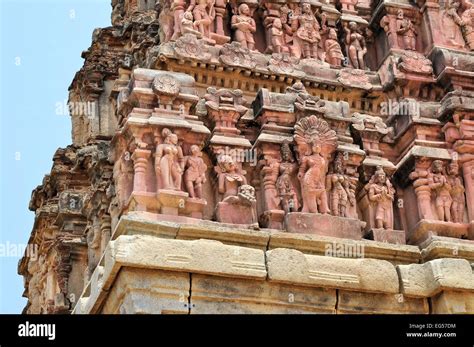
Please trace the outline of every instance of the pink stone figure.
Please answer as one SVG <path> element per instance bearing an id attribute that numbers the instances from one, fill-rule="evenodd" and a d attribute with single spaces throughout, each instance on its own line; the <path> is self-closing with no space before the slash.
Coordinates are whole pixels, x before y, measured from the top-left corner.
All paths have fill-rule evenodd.
<path id="1" fill-rule="evenodd" d="M 474 5 L 468 0 L 454 0 L 450 5 L 448 13 L 453 19 L 456 24 L 460 27 L 465 41 L 467 45 L 470 50 L 474 50 Z"/>
<path id="2" fill-rule="evenodd" d="M 280 9 L 280 20 L 282 24 L 283 32 L 283 41 L 284 51 L 289 52 L 292 56 L 297 57 L 300 55 L 298 46 L 295 44 L 294 35 L 297 29 L 297 22 L 293 16 L 293 12 L 289 9 L 287 5 L 283 5 Z"/>
<path id="3" fill-rule="evenodd" d="M 202 153 L 198 145 L 191 145 L 191 151 L 192 155 L 187 157 L 185 162 L 185 166 L 186 170 L 184 174 L 184 179 L 188 193 L 191 198 L 203 199 L 202 189 L 202 185 L 206 182 L 206 173 L 207 167 L 202 158 Z"/>
<path id="4" fill-rule="evenodd" d="M 185 12 L 186 1 L 184 0 L 173 0 L 170 9 L 173 14 L 174 20 L 174 25 L 173 34 L 171 38 L 171 41 L 176 41 L 182 34 L 182 22 L 183 16 Z"/>
<path id="5" fill-rule="evenodd" d="M 370 180 L 366 189 L 368 189 L 368 195 L 369 201 L 375 204 L 375 227 L 378 229 L 393 229 L 393 204 L 395 191 L 381 166 L 379 166 Z"/>
<path id="6" fill-rule="evenodd" d="M 365 39 L 361 32 L 359 30 L 356 22 L 349 22 L 349 24 L 343 27 L 346 33 L 346 44 L 348 48 L 348 55 L 349 61 L 354 69 L 359 69 L 364 70 L 366 67 L 364 59 L 367 49 Z"/>
<path id="7" fill-rule="evenodd" d="M 329 31 L 328 37 L 325 42 L 326 59 L 328 63 L 334 66 L 341 67 L 341 61 L 345 58 L 342 52 L 341 47 L 337 39 L 337 34 L 335 29 L 331 28 Z"/>
<path id="8" fill-rule="evenodd" d="M 192 12 L 195 21 L 194 24 L 199 30 L 204 37 L 209 38 L 211 32 L 211 28 L 215 18 L 215 0 L 191 0 L 190 5 L 187 10 L 187 12 Z"/>
<path id="9" fill-rule="evenodd" d="M 194 35 L 198 37 L 198 38 L 202 38 L 202 35 L 200 31 L 196 30 L 196 28 L 192 12 L 188 11 L 186 11 L 183 16 L 182 22 L 181 27 L 182 25 L 182 34 L 184 35 L 189 33 Z"/>
<path id="10" fill-rule="evenodd" d="M 326 181 L 326 187 L 329 192 L 331 207 L 331 214 L 335 216 L 345 217 L 349 216 L 348 211 L 349 213 L 348 205 L 355 205 L 355 193 L 351 189 L 351 183 L 349 177 L 344 172 L 343 153 L 338 153 L 333 164 L 333 172 L 328 175 Z"/>
<path id="11" fill-rule="evenodd" d="M 248 5 L 243 2 L 238 8 L 238 14 L 233 16 L 231 22 L 232 27 L 235 31 L 235 40 L 240 43 L 242 47 L 247 48 L 252 51 L 255 50 L 255 41 L 253 36 L 257 29 L 255 20 L 250 16 L 250 9 Z"/>
<path id="12" fill-rule="evenodd" d="M 164 128 L 162 132 L 163 143 L 158 145 L 156 149 L 155 162 L 155 170 L 157 178 L 157 185 L 158 189 L 181 190 L 183 172 L 184 168 L 184 158 L 182 149 L 178 144 L 178 138 L 176 134 L 172 133 L 170 129 Z"/>
<path id="13" fill-rule="evenodd" d="M 311 148 L 311 154 L 303 157 L 301 161 L 301 165 L 298 173 L 298 177 L 301 182 L 303 201 L 303 208 L 302 212 L 311 213 L 319 213 L 326 214 L 330 212 L 329 210 L 324 182 L 324 174 L 326 166 L 326 161 L 321 154 L 321 146 L 317 140 L 310 144 Z"/>
<path id="14" fill-rule="evenodd" d="M 404 14 L 403 10 L 399 10 L 398 12 L 396 24 L 397 26 L 397 34 L 402 35 L 404 45 L 404 49 L 409 50 L 416 50 L 416 39 L 417 33 L 412 21 L 408 19 L 404 18 Z"/>
<path id="15" fill-rule="evenodd" d="M 450 192 L 452 189 L 444 172 L 444 163 L 440 160 L 434 160 L 428 178 L 428 183 L 430 188 L 435 196 L 435 203 L 438 215 L 438 219 L 442 221 L 451 222 L 451 210 L 452 200 Z"/>
<path id="16" fill-rule="evenodd" d="M 319 42 L 321 41 L 320 30 L 320 26 L 316 18 L 312 12 L 310 3 L 304 3 L 302 6 L 302 14 L 298 16 L 298 21 L 299 27 L 296 33 L 296 35 L 299 39 L 301 45 L 303 57 L 306 58 L 312 58 L 317 59 L 319 58 L 318 49 Z"/>
<path id="17" fill-rule="evenodd" d="M 450 194 L 452 199 L 451 212 L 452 217 L 452 221 L 456 223 L 463 223 L 464 221 L 465 194 L 465 190 L 462 179 L 459 175 L 459 166 L 457 162 L 451 162 L 448 168 L 448 181 L 450 185 L 451 189 Z"/>
<path id="18" fill-rule="evenodd" d="M 271 30 L 272 40 L 272 49 L 274 53 L 280 53 L 282 52 L 283 42 L 283 28 L 281 20 L 282 19 L 276 18 L 273 22 Z"/>
<path id="19" fill-rule="evenodd" d="M 341 7 L 342 11 L 355 11 L 355 6 L 357 5 L 358 1 L 359 0 L 340 0 Z"/>
<path id="20" fill-rule="evenodd" d="M 219 159 L 219 166 L 220 172 L 218 176 L 218 189 L 219 193 L 223 195 L 223 200 L 231 196 L 237 196 L 238 194 L 239 186 L 247 184 L 247 180 L 243 174 L 239 173 L 236 165 L 232 157 L 227 155 L 222 155 Z"/>
<path id="21" fill-rule="evenodd" d="M 293 158 L 290 147 L 287 141 L 282 144 L 281 151 L 282 161 L 279 167 L 279 175 L 276 184 L 278 195 L 280 199 L 281 208 L 287 213 L 292 212 L 296 212 L 299 208 L 299 204 L 296 191 L 292 181 L 292 177 L 296 170 L 296 165 Z"/>

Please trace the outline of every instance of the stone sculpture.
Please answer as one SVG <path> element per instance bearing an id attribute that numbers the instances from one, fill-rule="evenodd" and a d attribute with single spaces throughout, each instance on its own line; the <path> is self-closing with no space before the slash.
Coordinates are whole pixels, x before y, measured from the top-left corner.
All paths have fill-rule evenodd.
<path id="1" fill-rule="evenodd" d="M 293 183 L 292 178 L 297 170 L 297 167 L 292 154 L 291 149 L 288 142 L 283 142 L 281 149 L 281 156 L 282 160 L 279 166 L 279 175 L 276 184 L 277 191 L 280 199 L 280 203 L 281 207 L 286 213 L 298 211 L 299 207 L 299 203 L 297 195 L 296 189 Z"/>
<path id="2" fill-rule="evenodd" d="M 375 215 L 374 213 L 375 222 L 374 224 L 377 229 L 393 229 L 393 206 L 395 191 L 383 168 L 381 167 L 377 167 L 376 171 L 365 188 L 368 192 L 369 201 L 374 205 Z"/>
<path id="3" fill-rule="evenodd" d="M 404 17 L 404 13 L 403 10 L 399 10 L 398 12 L 396 24 L 397 24 L 397 34 L 401 35 L 403 40 L 403 49 L 409 50 L 416 51 L 416 39 L 417 33 L 412 21 Z"/>
<path id="4" fill-rule="evenodd" d="M 235 31 L 235 40 L 240 43 L 243 48 L 247 48 L 252 51 L 255 49 L 255 41 L 253 36 L 257 29 L 255 21 L 250 15 L 250 9 L 248 5 L 243 2 L 238 8 L 238 13 L 232 17 L 232 27 Z"/>
<path id="5" fill-rule="evenodd" d="M 185 162 L 185 166 L 186 170 L 184 174 L 184 180 L 188 193 L 191 198 L 195 198 L 202 199 L 203 195 L 202 185 L 206 182 L 206 175 L 207 167 L 202 158 L 202 153 L 198 145 L 191 145 L 191 155 L 186 158 Z"/>
<path id="6" fill-rule="evenodd" d="M 465 190 L 464 185 L 462 179 L 459 175 L 459 165 L 455 160 L 449 164 L 448 169 L 448 182 L 451 189 L 450 194 L 452 199 L 451 210 L 451 216 L 454 223 L 464 223 L 465 194 Z"/>
<path id="7" fill-rule="evenodd" d="M 428 183 L 431 190 L 435 198 L 435 203 L 438 219 L 442 221 L 451 222 L 451 210 L 452 200 L 450 192 L 452 188 L 451 187 L 448 181 L 448 179 L 445 173 L 445 169 L 443 161 L 439 160 L 435 160 L 432 164 L 430 172 L 428 178 Z"/>
<path id="8" fill-rule="evenodd" d="M 161 136 L 162 134 L 163 143 L 157 145 L 155 157 L 155 170 L 157 178 L 157 185 L 160 189 L 181 191 L 182 180 L 184 169 L 184 158 L 182 149 L 178 142 L 178 136 L 166 128 L 162 130 Z"/>
<path id="9" fill-rule="evenodd" d="M 335 146 L 337 137 L 335 131 L 331 130 L 326 122 L 314 116 L 301 119 L 295 126 L 295 133 L 294 137 L 300 152 L 299 162 L 300 166 L 298 173 L 298 179 L 300 180 L 303 203 L 303 207 L 302 212 L 328 214 L 330 211 L 328 205 L 325 182 L 328 165 L 327 158 L 323 155 L 329 151 L 332 151 Z"/>
<path id="10" fill-rule="evenodd" d="M 301 49 L 303 58 L 310 58 L 319 59 L 318 46 L 321 40 L 320 30 L 320 26 L 318 21 L 312 12 L 310 3 L 304 3 L 302 6 L 302 14 L 298 16 L 297 20 L 298 20 L 299 27 L 296 32 L 296 36 L 297 36 L 301 45 Z"/>
<path id="11" fill-rule="evenodd" d="M 345 217 L 349 217 L 349 205 L 354 206 L 356 202 L 355 199 L 355 190 L 351 181 L 344 171 L 344 157 L 343 153 L 339 152 L 334 160 L 332 172 L 327 175 L 326 185 L 329 195 L 330 206 L 331 214 L 335 216 Z"/>
<path id="12" fill-rule="evenodd" d="M 342 52 L 341 47 L 337 39 L 337 33 L 334 28 L 329 29 L 328 37 L 325 42 L 326 59 L 328 63 L 334 66 L 339 67 L 341 66 L 341 63 L 344 58 L 344 56 Z"/>
<path id="13" fill-rule="evenodd" d="M 345 42 L 347 46 L 347 53 L 349 60 L 350 65 L 355 69 L 359 69 L 364 70 L 366 66 L 364 59 L 367 52 L 366 42 L 364 37 L 358 27 L 356 22 L 350 22 L 344 26 L 345 36 Z"/>

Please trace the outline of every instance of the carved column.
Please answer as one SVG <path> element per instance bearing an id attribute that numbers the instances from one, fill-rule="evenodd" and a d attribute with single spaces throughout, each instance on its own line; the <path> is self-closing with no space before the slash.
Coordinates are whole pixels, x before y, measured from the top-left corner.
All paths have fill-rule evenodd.
<path id="1" fill-rule="evenodd" d="M 147 188 L 146 181 L 146 174 L 148 167 L 148 159 L 151 155 L 151 150 L 141 149 L 137 148 L 134 152 L 131 158 L 134 162 L 134 178 L 133 191 L 134 193 L 139 192 L 146 192 Z"/>

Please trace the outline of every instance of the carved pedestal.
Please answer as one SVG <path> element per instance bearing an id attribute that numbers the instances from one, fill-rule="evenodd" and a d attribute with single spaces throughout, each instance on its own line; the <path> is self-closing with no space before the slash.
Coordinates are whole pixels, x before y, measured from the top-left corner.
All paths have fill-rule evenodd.
<path id="1" fill-rule="evenodd" d="M 402 244 L 402 245 L 406 244 L 406 236 L 405 231 L 401 230 L 385 229 L 371 229 L 368 234 L 368 238 L 372 240 L 385 243 L 398 244 Z"/>
<path id="2" fill-rule="evenodd" d="M 216 213 L 217 220 L 222 223 L 234 224 L 249 225 L 257 225 L 256 214 L 253 206 L 248 206 L 241 204 L 236 204 L 225 202 L 221 202 L 217 204 Z"/>
<path id="3" fill-rule="evenodd" d="M 457 223 L 445 222 L 433 220 L 428 220 L 424 219 L 419 221 L 415 228 L 410 232 L 408 242 L 410 244 L 419 244 L 426 240 L 432 236 L 442 236 L 455 238 L 460 239 L 467 239 L 469 235 L 469 231 L 470 225 L 463 223 Z"/>
<path id="4" fill-rule="evenodd" d="M 265 227 L 265 228 L 282 230 L 283 228 L 284 230 L 285 218 L 285 212 L 282 210 L 268 210 L 263 213 L 260 217 L 260 221 L 261 225 Z"/>
<path id="5" fill-rule="evenodd" d="M 363 234 L 362 229 L 365 224 L 357 219 L 338 217 L 332 216 L 328 214 L 296 213 L 288 213 L 285 219 L 285 225 L 288 232 L 293 233 L 311 234 L 323 236 L 337 237 L 358 240 L 362 239 Z"/>

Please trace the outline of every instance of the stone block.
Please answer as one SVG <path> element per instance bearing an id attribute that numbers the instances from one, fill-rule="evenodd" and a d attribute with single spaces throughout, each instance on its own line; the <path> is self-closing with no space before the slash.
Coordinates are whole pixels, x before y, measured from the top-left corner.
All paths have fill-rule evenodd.
<path id="1" fill-rule="evenodd" d="M 403 294 L 415 297 L 431 297 L 443 291 L 448 291 L 452 290 L 474 292 L 474 277 L 472 268 L 469 262 L 463 259 L 453 259 L 447 258 L 432 260 L 423 264 L 401 265 L 397 266 L 401 282 L 401 289 Z"/>
<path id="2" fill-rule="evenodd" d="M 296 250 L 284 249 L 276 249 L 266 252 L 267 257 L 268 279 L 273 282 L 288 283 L 317 287 L 348 289 L 369 292 L 391 293 L 395 294 L 399 292 L 399 283 L 397 273 L 395 267 L 387 261 L 370 259 L 345 259 L 310 255 L 306 255 Z"/>
<path id="3" fill-rule="evenodd" d="M 349 218 L 337 217 L 329 215 L 306 213 L 289 213 L 286 217 L 285 223 L 287 231 L 291 233 L 313 234 L 318 235 L 345 238 L 357 240 L 362 239 L 362 226 L 359 220 Z"/>

